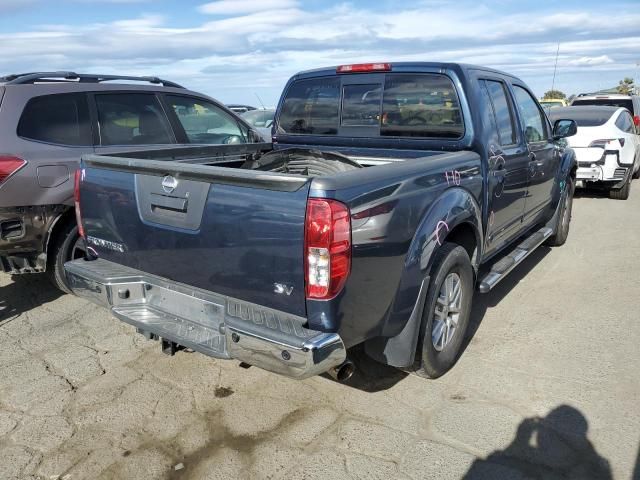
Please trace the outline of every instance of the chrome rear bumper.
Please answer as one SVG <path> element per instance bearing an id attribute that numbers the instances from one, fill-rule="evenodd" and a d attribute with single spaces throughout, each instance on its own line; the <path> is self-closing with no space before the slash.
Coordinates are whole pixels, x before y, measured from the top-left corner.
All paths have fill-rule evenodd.
<path id="1" fill-rule="evenodd" d="M 346 350 L 339 334 L 314 331 L 304 328 L 306 319 L 229 297 L 208 292 L 151 275 L 101 259 L 91 261 L 79 260 L 66 263 L 65 268 L 69 284 L 74 293 L 110 310 L 115 317 L 144 331 L 213 357 L 226 359 L 233 358 L 261 368 L 293 378 L 302 379 L 322 373 L 346 360 Z"/>

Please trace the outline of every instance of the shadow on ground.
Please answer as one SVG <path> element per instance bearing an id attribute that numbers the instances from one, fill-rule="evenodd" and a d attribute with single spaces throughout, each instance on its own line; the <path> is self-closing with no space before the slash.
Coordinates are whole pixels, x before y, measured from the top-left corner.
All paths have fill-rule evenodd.
<path id="1" fill-rule="evenodd" d="M 548 413 L 546 417 L 530 417 L 520 423 L 513 441 L 507 448 L 493 452 L 487 458 L 476 460 L 462 479 L 466 480 L 487 479 L 520 479 L 525 478 L 550 480 L 561 479 L 608 480 L 613 479 L 609 462 L 598 454 L 588 437 L 588 421 L 580 411 L 570 406 L 562 405 Z"/>
<path id="2" fill-rule="evenodd" d="M 473 307 L 465 340 L 463 345 L 462 352 L 466 350 L 479 329 L 482 321 L 489 309 L 496 306 L 504 297 L 508 295 L 515 286 L 533 270 L 540 261 L 552 250 L 548 247 L 542 246 L 536 250 L 502 281 L 487 294 L 481 294 L 477 292 L 474 296 Z M 362 347 L 358 346 L 350 350 L 349 356 L 356 366 L 356 370 L 352 378 L 343 383 L 347 386 L 368 392 L 376 392 L 389 389 L 409 375 L 407 372 L 379 363 L 367 356 Z M 328 375 L 323 376 L 329 380 L 336 381 Z"/>
<path id="3" fill-rule="evenodd" d="M 596 188 L 592 187 L 590 188 L 576 188 L 574 195 L 574 198 L 586 198 L 603 199 L 610 200 L 609 194 L 609 190 L 604 188 Z"/>
<path id="4" fill-rule="evenodd" d="M 13 276 L 10 284 L 0 287 L 0 326 L 18 317 L 22 314 L 41 305 L 48 303 L 60 297 L 63 293 L 52 285 L 46 276 L 42 275 L 26 275 L 22 276 Z"/>
<path id="5" fill-rule="evenodd" d="M 541 246 L 535 250 L 520 264 L 488 293 L 484 294 L 476 292 L 474 296 L 473 305 L 466 336 L 462 351 L 464 353 L 473 339 L 480 327 L 481 323 L 489 309 L 496 306 L 521 282 L 538 264 L 552 249 L 546 246 Z"/>

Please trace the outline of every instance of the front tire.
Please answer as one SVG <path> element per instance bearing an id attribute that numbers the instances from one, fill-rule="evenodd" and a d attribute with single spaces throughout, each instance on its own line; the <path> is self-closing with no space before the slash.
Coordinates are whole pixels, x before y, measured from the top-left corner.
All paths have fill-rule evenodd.
<path id="1" fill-rule="evenodd" d="M 562 203 L 555 229 L 555 234 L 544 243 L 549 246 L 563 246 L 567 239 L 569 232 L 572 213 L 572 207 L 575 190 L 575 182 L 570 177 L 566 182 L 566 187 L 565 192 L 561 198 Z"/>
<path id="2" fill-rule="evenodd" d="M 64 264 L 68 261 L 83 258 L 85 254 L 85 249 L 84 240 L 79 236 L 77 225 L 71 221 L 67 221 L 57 233 L 48 249 L 47 262 L 47 275 L 55 287 L 66 293 L 72 293 L 68 285 L 64 268 Z"/>
<path id="3" fill-rule="evenodd" d="M 437 253 L 432 270 L 431 279 L 425 302 L 422 321 L 421 340 L 419 347 L 419 366 L 416 371 L 418 375 L 430 378 L 438 378 L 451 369 L 459 357 L 469 321 L 474 290 L 474 274 L 467 250 L 456 244 L 444 243 Z"/>

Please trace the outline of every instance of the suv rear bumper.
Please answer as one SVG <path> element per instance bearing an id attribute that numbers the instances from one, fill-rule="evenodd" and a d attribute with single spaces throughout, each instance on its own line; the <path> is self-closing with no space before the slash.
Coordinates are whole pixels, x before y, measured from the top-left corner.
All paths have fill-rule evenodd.
<path id="1" fill-rule="evenodd" d="M 148 274 L 101 259 L 91 261 L 79 260 L 66 263 L 65 268 L 69 285 L 74 293 L 110 310 L 115 317 L 139 329 L 213 357 L 227 359 L 233 358 L 261 368 L 293 378 L 301 379 L 323 373 L 346 360 L 346 347 L 338 334 L 314 331 L 304 328 L 306 319 L 229 297 L 201 290 Z"/>
<path id="2" fill-rule="evenodd" d="M 46 268 L 46 262 L 45 245 L 54 222 L 69 207 L 62 205 L 44 205 L 42 206 L 8 207 L 0 207 L 0 269 L 7 273 L 14 274 L 43 272 Z"/>

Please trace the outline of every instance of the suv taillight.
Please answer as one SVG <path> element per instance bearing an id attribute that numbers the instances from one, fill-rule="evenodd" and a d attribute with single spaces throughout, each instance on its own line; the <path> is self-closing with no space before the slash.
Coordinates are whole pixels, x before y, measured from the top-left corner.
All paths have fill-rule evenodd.
<path id="1" fill-rule="evenodd" d="M 8 178 L 22 168 L 28 162 L 18 157 L 7 155 L 0 155 L 0 185 L 5 182 Z"/>
<path id="2" fill-rule="evenodd" d="M 635 115 L 634 117 L 633 115 L 633 121 L 635 125 L 636 126 L 640 126 L 640 117 L 639 115 Z"/>
<path id="3" fill-rule="evenodd" d="M 80 203 L 80 187 L 82 179 L 82 169 L 75 170 L 74 183 L 74 200 L 76 220 L 77 224 L 78 230 L 79 235 L 84 238 L 85 236 L 84 228 L 82 224 L 81 208 Z"/>
<path id="4" fill-rule="evenodd" d="M 351 261 L 351 224 L 349 210 L 347 206 L 337 201 L 329 199 L 310 198 L 307 203 L 305 227 L 305 242 L 304 246 L 306 295 L 307 299 L 327 300 L 333 298 L 341 291 L 350 273 Z"/>

